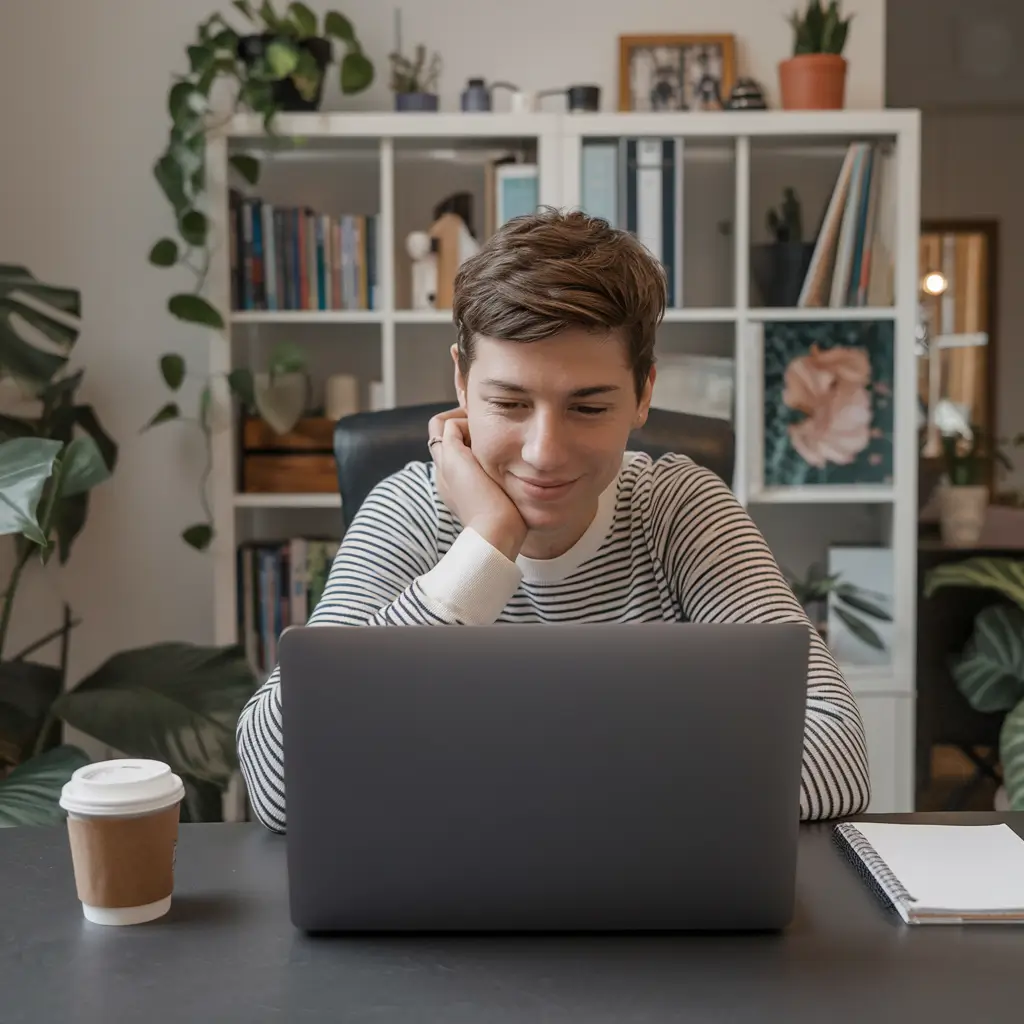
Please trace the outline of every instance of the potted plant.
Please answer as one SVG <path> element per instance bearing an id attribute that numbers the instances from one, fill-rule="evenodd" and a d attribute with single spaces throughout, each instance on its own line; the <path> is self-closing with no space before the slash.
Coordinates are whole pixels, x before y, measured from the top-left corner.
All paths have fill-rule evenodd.
<path id="1" fill-rule="evenodd" d="M 1009 603 L 990 605 L 977 614 L 972 635 L 963 652 L 952 662 L 951 671 L 958 688 L 971 705 L 980 712 L 1005 715 L 1000 729 L 999 750 L 1004 784 L 1003 791 L 997 795 L 997 803 L 1006 803 L 1009 809 L 1024 810 L 1024 561 L 1011 558 L 976 557 L 934 568 L 926 575 L 924 593 L 927 598 L 943 587 L 956 586 L 990 589 L 1009 599 Z"/>
<path id="2" fill-rule="evenodd" d="M 983 530 L 991 494 L 989 482 L 992 478 L 994 464 L 1008 469 L 1010 464 L 1005 452 L 997 445 L 988 445 L 979 426 L 971 425 L 969 436 L 959 433 L 948 433 L 941 436 L 943 476 L 937 490 L 941 536 L 944 544 L 951 547 L 967 547 L 977 543 Z"/>
<path id="3" fill-rule="evenodd" d="M 441 68 L 441 58 L 436 52 L 432 54 L 428 63 L 426 47 L 421 44 L 416 46 L 412 60 L 395 51 L 390 54 L 391 70 L 390 86 L 395 95 L 395 109 L 401 111 L 438 111 L 438 97 L 435 91 Z"/>
<path id="4" fill-rule="evenodd" d="M 839 0 L 830 0 L 826 8 L 820 0 L 809 0 L 803 17 L 797 10 L 791 15 L 789 20 L 794 32 L 793 56 L 778 65 L 783 109 L 840 109 L 844 106 L 847 62 L 842 55 L 852 17 L 841 18 Z"/>
<path id="5" fill-rule="evenodd" d="M 813 254 L 814 244 L 804 241 L 801 205 L 793 187 L 785 187 L 779 209 L 770 208 L 766 215 L 766 225 L 773 238 L 772 242 L 753 246 L 751 256 L 751 272 L 765 307 L 793 307 L 797 305 L 805 276 Z"/>
<path id="6" fill-rule="evenodd" d="M 164 759 L 187 781 L 186 815 L 196 821 L 220 818 L 222 793 L 237 768 L 233 731 L 242 706 L 257 686 L 240 647 L 202 647 L 185 643 L 161 643 L 117 653 L 69 690 L 67 672 L 70 633 L 78 624 L 65 604 L 63 622 L 14 653 L 9 650 L 12 613 L 26 574 L 55 555 L 63 565 L 85 523 L 90 491 L 111 477 L 119 448 L 104 430 L 94 409 L 74 398 L 84 371 L 67 372 L 68 356 L 79 334 L 80 297 L 76 290 L 42 284 L 24 267 L 0 267 L 0 317 L 10 329 L 0 331 L 0 370 L 14 376 L 31 400 L 32 412 L 0 417 L 0 534 L 14 537 L 14 557 L 0 601 L 0 826 L 58 821 L 63 815 L 57 803 L 60 789 L 76 768 L 90 760 L 81 749 L 61 742 L 62 723 L 70 724 L 120 753 Z M 11 312 L 16 311 L 58 345 L 59 352 L 40 348 L 19 334 Z M 32 657 L 56 641 L 60 646 L 56 665 Z"/>
<path id="7" fill-rule="evenodd" d="M 208 131 L 218 129 L 218 120 L 211 117 L 211 95 L 223 81 L 236 86 L 228 104 L 231 110 L 250 110 L 262 116 L 268 132 L 273 132 L 275 114 L 282 111 L 318 109 L 328 65 L 335 59 L 334 42 L 344 48 L 339 63 L 338 85 L 345 96 L 361 92 L 371 85 L 375 73 L 349 20 L 337 11 L 327 11 L 321 25 L 310 7 L 295 1 L 279 14 L 270 0 L 264 0 L 257 10 L 250 0 L 233 0 L 233 7 L 249 24 L 245 30 L 234 26 L 219 12 L 199 24 L 196 37 L 187 50 L 190 71 L 176 76 L 166 99 L 171 120 L 166 147 L 154 164 L 153 174 L 173 213 L 175 232 L 156 241 L 149 251 L 149 263 L 160 268 L 185 268 L 195 276 L 193 288 L 172 293 L 167 303 L 168 312 L 179 321 L 207 329 L 224 330 L 226 316 L 204 296 L 213 245 L 226 242 L 212 239 L 204 206 L 206 140 Z M 251 187 L 259 183 L 260 161 L 250 153 L 234 153 L 229 158 L 231 170 Z M 210 522 L 184 530 L 185 539 L 196 548 L 206 547 L 213 532 Z M 175 356 L 161 358 L 161 372 L 167 385 L 184 376 L 183 363 Z M 198 419 L 203 422 L 209 408 L 210 392 L 203 389 Z M 156 415 L 174 419 L 167 405 Z"/>

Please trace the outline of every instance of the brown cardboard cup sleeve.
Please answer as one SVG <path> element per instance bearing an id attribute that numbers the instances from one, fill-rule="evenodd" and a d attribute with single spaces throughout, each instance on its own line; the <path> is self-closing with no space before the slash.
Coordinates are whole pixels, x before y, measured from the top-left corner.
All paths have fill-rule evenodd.
<path id="1" fill-rule="evenodd" d="M 68 830 L 78 896 L 82 903 L 99 908 L 122 908 L 143 906 L 165 899 L 172 894 L 174 882 L 174 860 L 178 833 L 180 804 L 176 804 L 151 814 L 123 818 L 109 817 L 79 818 L 69 814 Z"/>

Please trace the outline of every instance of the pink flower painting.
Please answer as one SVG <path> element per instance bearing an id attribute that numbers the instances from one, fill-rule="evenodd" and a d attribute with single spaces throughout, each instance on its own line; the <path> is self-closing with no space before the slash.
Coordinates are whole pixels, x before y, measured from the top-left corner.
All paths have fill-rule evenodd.
<path id="1" fill-rule="evenodd" d="M 802 322 L 771 322 L 764 324 L 764 485 L 773 487 L 824 484 L 884 484 L 892 481 L 893 382 L 894 324 L 890 321 L 810 321 Z"/>
<path id="2" fill-rule="evenodd" d="M 789 426 L 789 437 L 795 449 L 812 467 L 823 468 L 828 463 L 848 466 L 867 446 L 870 439 L 872 412 L 868 386 L 870 382 L 870 364 L 865 350 L 840 346 L 823 351 L 813 344 L 809 353 L 791 360 L 785 372 L 782 402 L 790 408 L 808 414 L 801 421 Z"/>

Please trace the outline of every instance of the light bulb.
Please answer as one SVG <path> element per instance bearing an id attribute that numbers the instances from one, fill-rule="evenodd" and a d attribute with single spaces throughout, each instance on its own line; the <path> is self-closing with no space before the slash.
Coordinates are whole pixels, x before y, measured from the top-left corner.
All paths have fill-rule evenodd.
<path id="1" fill-rule="evenodd" d="M 925 276 L 922 283 L 922 290 L 929 295 L 936 296 L 943 294 L 946 290 L 948 286 L 948 281 L 943 273 L 936 271 L 932 271 Z"/>

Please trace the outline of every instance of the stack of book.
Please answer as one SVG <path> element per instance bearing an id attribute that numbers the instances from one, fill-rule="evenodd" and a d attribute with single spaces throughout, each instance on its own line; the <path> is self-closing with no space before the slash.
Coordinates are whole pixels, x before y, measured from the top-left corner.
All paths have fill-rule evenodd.
<path id="1" fill-rule="evenodd" d="M 235 310 L 370 310 L 378 308 L 378 215 L 345 214 L 337 217 L 304 207 L 276 206 L 258 197 L 244 196 L 233 189 L 230 194 L 231 301 Z"/>
<path id="2" fill-rule="evenodd" d="M 849 145 L 818 234 L 811 261 L 798 301 L 799 307 L 886 307 L 893 303 L 893 276 L 891 259 L 895 218 L 893 168 L 879 144 L 859 142 Z"/>
<path id="3" fill-rule="evenodd" d="M 278 640 L 284 629 L 291 625 L 305 625 L 320 599 L 339 546 L 338 541 L 297 537 L 282 541 L 252 542 L 241 545 L 237 553 L 238 613 L 239 640 L 253 666 L 264 673 L 272 671 L 278 661 Z"/>

